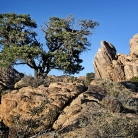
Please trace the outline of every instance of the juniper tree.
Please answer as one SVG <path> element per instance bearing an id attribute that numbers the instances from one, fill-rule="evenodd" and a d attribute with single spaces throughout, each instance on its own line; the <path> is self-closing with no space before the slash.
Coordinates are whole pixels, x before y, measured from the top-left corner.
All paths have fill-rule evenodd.
<path id="1" fill-rule="evenodd" d="M 88 50 L 89 50 L 91 44 L 90 43 L 88 40 L 87 36 L 91 35 L 93 32 L 91 31 L 95 28 L 94 27 L 99 25 L 99 23 L 95 21 L 89 20 L 76 20 L 72 17 L 74 16 L 70 16 L 66 18 L 64 18 L 54 17 L 50 18 L 49 22 L 45 22 L 45 26 L 42 27 L 42 31 L 44 32 L 46 41 L 46 45 L 49 51 L 48 51 L 51 55 L 50 62 L 47 63 L 50 64 L 46 67 L 49 67 L 49 70 L 53 68 L 56 69 L 62 70 L 65 72 L 63 73 L 70 74 L 79 73 L 80 71 L 84 69 L 85 68 L 81 66 L 81 64 L 83 60 L 81 59 L 80 58 L 80 54 L 85 51 Z"/>
<path id="2" fill-rule="evenodd" d="M 87 38 L 87 36 L 91 35 L 93 30 L 95 26 L 98 26 L 98 22 L 90 20 L 80 20 L 76 21 L 71 15 L 67 18 L 63 18 L 61 19 L 57 17 L 51 17 L 48 22 L 45 22 L 45 24 L 42 28 L 43 33 L 44 31 L 46 41 L 46 45 L 44 46 L 36 39 L 37 35 L 34 30 L 37 26 L 36 21 L 32 20 L 29 14 L 22 14 L 18 15 L 14 13 L 5 13 L 0 15 L 0 66 L 4 66 L 4 67 L 17 65 L 21 64 L 25 64 L 34 69 L 35 74 L 36 78 L 40 74 L 48 74 L 52 69 L 56 69 L 63 70 L 67 74 L 71 74 L 78 73 L 84 68 L 81 66 L 82 60 L 79 55 L 84 51 L 89 49 L 90 44 Z"/>
<path id="3" fill-rule="evenodd" d="M 37 26 L 36 22 L 30 18 L 30 15 L 28 14 L 25 15 L 23 14 L 18 15 L 14 13 L 3 13 L 5 14 L 0 14 L 0 66 L 5 67 L 11 66 L 13 65 L 26 64 L 30 67 L 36 70 L 38 67 L 36 63 L 35 64 L 35 59 L 38 59 L 42 52 L 42 48 L 41 44 L 37 41 L 36 37 L 37 35 L 35 31 L 33 31 L 33 28 L 36 28 Z"/>

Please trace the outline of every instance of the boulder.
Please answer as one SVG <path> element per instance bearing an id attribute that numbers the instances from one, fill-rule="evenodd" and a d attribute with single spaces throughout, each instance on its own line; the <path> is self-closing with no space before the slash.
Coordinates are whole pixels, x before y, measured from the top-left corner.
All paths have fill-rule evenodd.
<path id="1" fill-rule="evenodd" d="M 93 62 L 94 66 L 95 74 L 95 78 L 98 79 L 109 79 L 117 82 L 121 81 L 125 81 L 128 80 L 134 76 L 138 76 L 138 41 L 138 34 L 136 35 L 134 35 L 132 39 L 130 41 L 130 55 L 120 54 L 116 54 L 116 50 L 114 46 L 110 43 L 106 41 L 102 41 L 101 43 L 101 47 L 96 54 Z"/>
<path id="2" fill-rule="evenodd" d="M 124 72 L 123 67 L 122 65 L 118 63 L 116 55 L 116 50 L 114 46 L 110 43 L 106 41 L 102 41 L 101 44 L 101 48 L 100 48 L 95 56 L 93 64 L 94 64 L 95 76 L 96 79 L 110 79 L 116 81 L 123 80 L 125 79 L 125 75 Z"/>
<path id="3" fill-rule="evenodd" d="M 20 80 L 19 81 L 15 83 L 14 88 L 17 89 L 21 88 L 26 86 L 26 84 L 22 79 Z"/>
<path id="4" fill-rule="evenodd" d="M 138 136 L 138 127 L 137 122 L 138 124 L 138 119 L 137 115 L 131 114 L 114 114 L 107 111 L 105 112 L 106 111 L 101 112 L 101 109 L 98 113 L 98 111 L 94 112 L 91 110 L 92 108 L 90 105 L 90 103 L 88 103 L 89 108 L 86 108 L 84 115 L 81 116 L 77 118 L 76 116 L 76 120 L 69 120 L 72 121 L 72 125 L 71 122 L 65 127 L 60 127 L 60 129 L 54 131 L 43 133 L 45 134 L 41 134 L 36 138 L 55 138 L 53 137 L 60 138 L 96 138 L 101 137 L 105 138 L 110 137 L 133 137 L 137 138 Z"/>
<path id="5" fill-rule="evenodd" d="M 8 88 L 10 89 L 13 88 L 15 83 L 21 79 L 24 75 L 21 73 L 20 73 L 13 68 L 11 67 L 9 68 L 0 68 L 0 90 L 4 89 L 5 87 L 5 89 Z"/>
<path id="6" fill-rule="evenodd" d="M 138 59 L 130 62 L 126 62 L 128 63 L 124 64 L 124 70 L 126 78 L 125 80 L 128 80 L 135 76 L 138 76 Z"/>
<path id="7" fill-rule="evenodd" d="M 120 134 L 117 132 L 124 132 L 123 128 L 121 127 L 125 125 L 132 121 L 136 123 L 138 122 L 138 120 L 137 115 L 132 116 L 134 115 L 129 116 L 130 121 L 126 119 L 129 117 L 125 114 L 119 114 L 121 111 L 123 107 L 122 108 L 122 103 L 115 97 L 110 97 L 108 91 L 105 90 L 105 89 L 95 85 L 88 87 L 88 90 L 80 94 L 77 98 L 72 101 L 70 105 L 64 108 L 63 112 L 59 115 L 58 119 L 54 122 L 53 127 L 53 128 L 57 130 L 58 133 L 46 134 L 42 135 L 42 138 L 46 137 L 51 138 L 53 137 L 51 136 L 64 137 L 92 137 L 90 136 L 99 137 L 97 136 L 104 137 L 108 137 L 109 135 L 110 130 L 112 134 L 112 136 L 115 135 Z M 116 124 L 114 129 L 112 128 L 114 123 Z M 128 130 L 124 131 L 128 133 Z M 126 134 L 122 135 L 126 137 Z M 122 120 L 123 123 L 119 122 Z M 107 132 L 106 130 L 107 127 Z M 117 130 L 116 132 L 114 131 Z"/>

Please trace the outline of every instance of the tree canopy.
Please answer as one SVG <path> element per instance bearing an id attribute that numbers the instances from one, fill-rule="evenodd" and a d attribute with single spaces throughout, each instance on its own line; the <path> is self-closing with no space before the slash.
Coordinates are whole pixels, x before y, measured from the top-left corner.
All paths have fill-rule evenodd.
<path id="1" fill-rule="evenodd" d="M 80 59 L 80 54 L 85 51 L 89 49 L 91 44 L 88 40 L 87 36 L 92 35 L 94 27 L 99 25 L 99 23 L 95 21 L 89 20 L 75 20 L 72 15 L 66 18 L 51 17 L 48 22 L 45 22 L 41 29 L 44 32 L 46 43 L 44 47 L 37 39 L 37 35 L 34 30 L 37 26 L 36 21 L 32 20 L 29 14 L 22 14 L 18 15 L 14 13 L 5 13 L 0 15 L 0 66 L 4 67 L 17 65 L 21 64 L 25 64 L 34 69 L 35 75 L 36 76 L 44 73 L 47 74 L 49 73 L 51 69 L 56 69 L 63 70 L 67 74 L 71 74 L 78 73 L 85 68 L 81 66 L 82 61 L 84 60 Z"/>

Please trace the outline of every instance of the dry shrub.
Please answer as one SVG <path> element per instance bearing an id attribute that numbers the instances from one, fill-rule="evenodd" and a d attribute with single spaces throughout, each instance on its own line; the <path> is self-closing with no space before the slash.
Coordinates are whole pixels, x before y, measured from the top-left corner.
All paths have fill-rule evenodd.
<path id="1" fill-rule="evenodd" d="M 49 86 L 49 82 L 50 83 L 47 78 L 37 77 L 32 77 L 31 75 L 27 76 L 29 75 L 24 75 L 24 78 L 23 76 L 22 81 L 24 82 L 24 86 L 23 84 L 24 88 L 26 86 L 30 86 L 36 88 L 41 85 Z"/>
<path id="2" fill-rule="evenodd" d="M 98 82 L 98 84 L 100 87 L 104 87 L 107 91 L 109 96 L 115 97 L 117 99 L 123 104 L 123 106 L 133 109 L 137 111 L 138 109 L 138 99 L 132 97 L 132 92 L 128 89 L 127 89 L 120 83 L 114 82 L 110 80 L 102 80 Z"/>
<path id="3" fill-rule="evenodd" d="M 94 138 L 114 138 L 118 137 L 120 138 L 122 137 L 129 138 L 127 137 L 134 138 L 138 136 L 138 131 L 137 133 L 138 127 L 138 125 L 135 119 L 130 118 L 123 114 L 117 114 L 105 113 L 101 113 L 103 114 L 96 115 L 92 115 L 89 125 L 86 127 L 87 131 L 88 132 L 92 133 L 88 135 L 90 135 Z M 138 116 L 137 119 L 138 121 Z"/>

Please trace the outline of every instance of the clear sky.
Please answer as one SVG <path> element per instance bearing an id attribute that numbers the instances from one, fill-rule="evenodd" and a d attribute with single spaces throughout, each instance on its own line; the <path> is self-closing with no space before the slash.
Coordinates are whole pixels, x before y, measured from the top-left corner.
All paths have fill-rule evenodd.
<path id="1" fill-rule="evenodd" d="M 130 54 L 129 53 L 129 41 L 132 37 L 134 34 L 138 33 L 138 0 L 0 0 L 0 13 L 6 13 L 13 12 L 19 14 L 30 14 L 31 18 L 35 20 L 38 25 L 37 34 L 38 32 L 38 37 L 43 44 L 45 44 L 44 34 L 40 31 L 40 25 L 44 25 L 44 21 L 48 21 L 50 17 L 55 16 L 62 18 L 68 17 L 71 13 L 73 15 L 75 19 L 91 19 L 99 22 L 100 23 L 99 27 L 95 27 L 95 33 L 91 36 L 90 41 L 92 45 L 90 51 L 84 52 L 80 57 L 84 60 L 83 61 L 82 65 L 86 68 L 78 74 L 75 75 L 78 76 L 84 76 L 89 72 L 94 72 L 94 68 L 93 67 L 92 62 L 96 53 L 100 47 L 100 43 L 103 39 L 113 44 L 116 48 L 118 53 Z M 33 70 L 28 67 L 24 66 L 15 66 L 15 70 L 16 69 L 20 72 L 33 75 Z M 50 74 L 56 75 L 58 76 L 63 74 L 63 72 L 55 71 L 51 71 Z"/>

